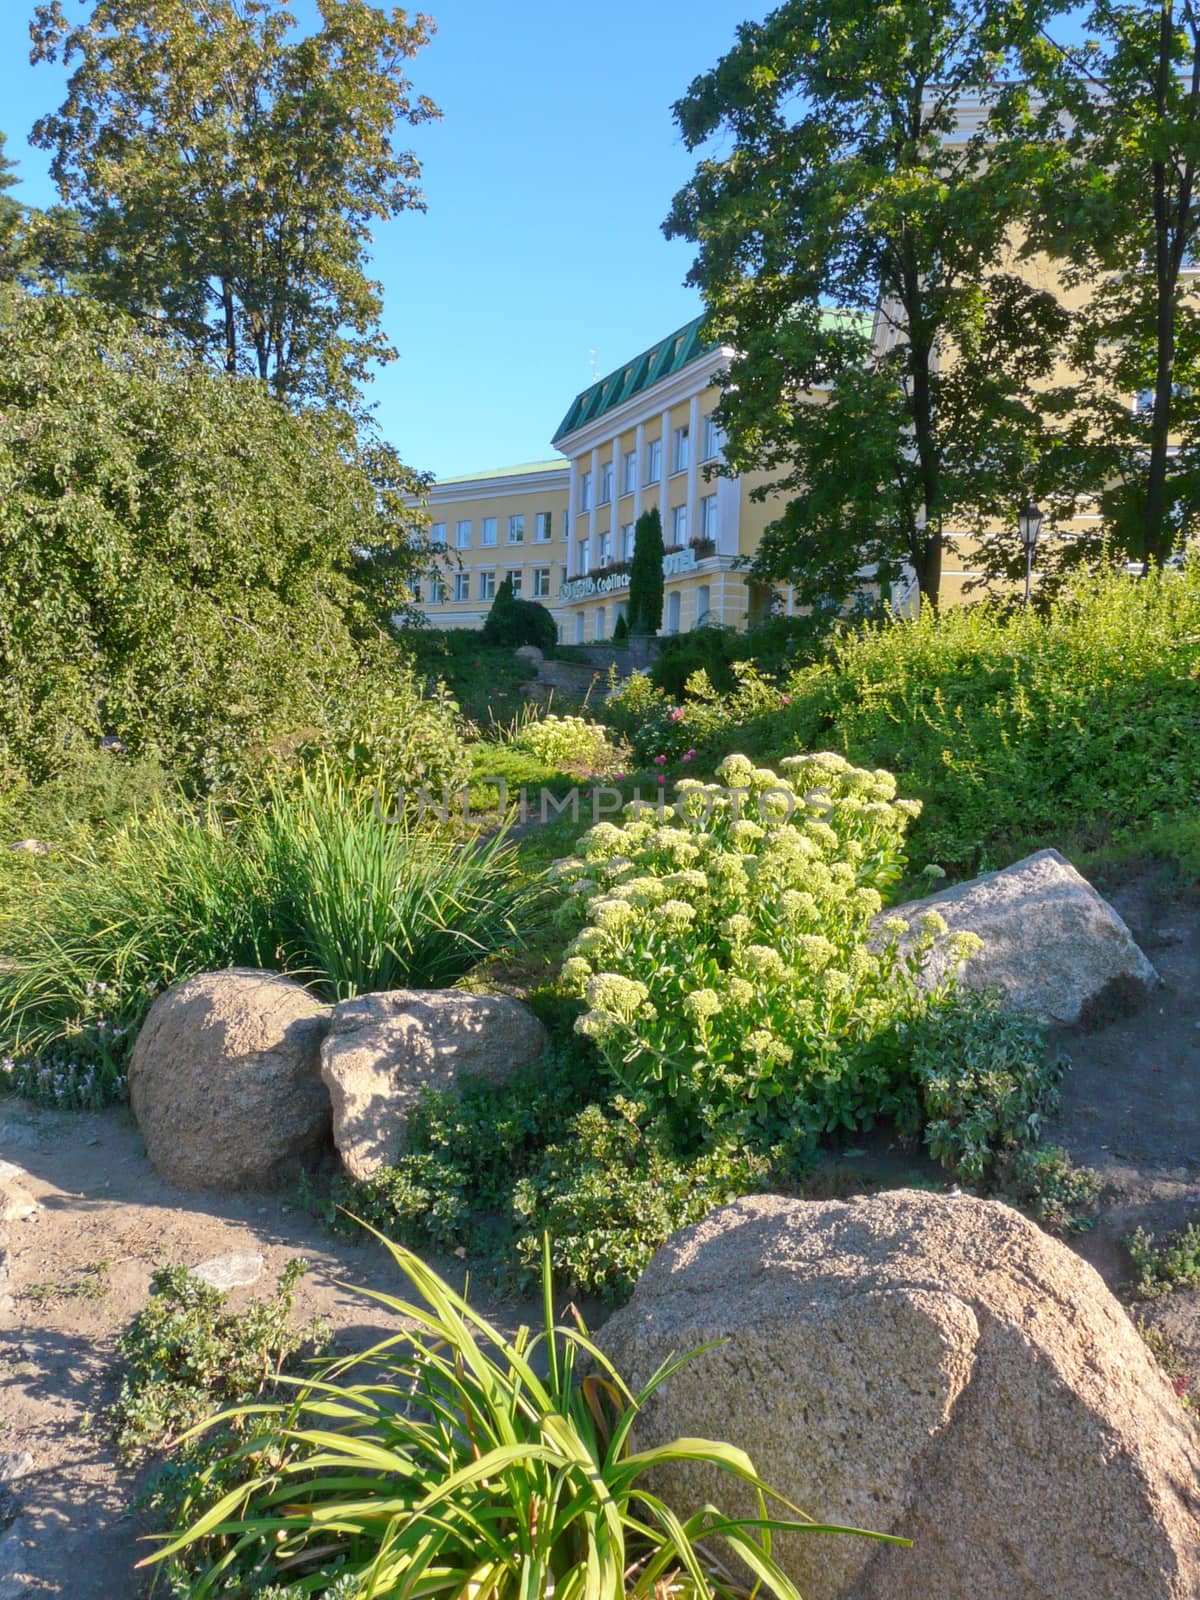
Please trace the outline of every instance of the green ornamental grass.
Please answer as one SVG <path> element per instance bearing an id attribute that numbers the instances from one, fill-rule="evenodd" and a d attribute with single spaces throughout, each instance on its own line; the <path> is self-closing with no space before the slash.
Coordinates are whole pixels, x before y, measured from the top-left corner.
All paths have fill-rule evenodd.
<path id="1" fill-rule="evenodd" d="M 195 1478 L 179 1529 L 147 1562 L 166 1565 L 185 1600 L 279 1600 L 312 1595 L 335 1600 L 543 1600 L 663 1600 L 676 1595 L 728 1600 L 755 1592 L 801 1600 L 771 1554 L 772 1532 L 797 1529 L 816 1535 L 858 1532 L 811 1522 L 761 1482 L 747 1453 L 728 1443 L 685 1438 L 642 1450 L 635 1439 L 639 1407 L 698 1351 L 664 1363 L 638 1396 L 632 1393 L 577 1319 L 575 1327 L 555 1324 L 550 1288 L 549 1243 L 543 1242 L 543 1330 L 534 1338 L 524 1327 L 509 1341 L 415 1255 L 388 1245 L 414 1299 L 361 1291 L 412 1328 L 363 1353 L 323 1366 L 312 1379 L 295 1379 L 291 1402 L 237 1407 L 193 1430 L 226 1429 L 234 1443 Z M 677 1511 L 654 1490 L 654 1470 L 672 1460 L 704 1461 L 755 1491 L 757 1515 L 728 1517 L 711 1504 Z"/>

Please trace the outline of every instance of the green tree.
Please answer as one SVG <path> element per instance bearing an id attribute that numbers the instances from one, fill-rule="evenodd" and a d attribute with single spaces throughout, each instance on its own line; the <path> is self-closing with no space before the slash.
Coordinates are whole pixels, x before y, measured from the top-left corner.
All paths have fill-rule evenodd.
<path id="1" fill-rule="evenodd" d="M 1048 378 L 1067 320 L 1057 300 L 1004 268 L 1005 232 L 1027 204 L 1025 174 L 991 161 L 989 116 L 960 126 L 960 103 L 1001 106 L 1006 90 L 1004 73 L 1054 7 L 1039 0 L 900 0 L 869 7 L 856 0 L 789 0 L 761 22 L 741 25 L 734 48 L 675 105 L 676 119 L 690 151 L 720 135 L 720 153 L 706 156 L 675 201 L 665 231 L 700 246 L 688 280 L 705 295 L 710 336 L 735 348 L 719 413 L 727 436 L 725 472 L 765 471 L 761 496 L 780 490 L 790 496 L 786 513 L 767 530 L 754 565 L 762 582 L 791 581 L 812 604 L 829 604 L 854 593 L 869 562 L 886 582 L 907 563 L 928 602 L 939 599 L 946 526 L 963 531 L 997 515 L 1015 524 L 1016 501 L 1037 487 L 1052 465 L 1055 435 L 1034 387 Z"/>
<path id="2" fill-rule="evenodd" d="M 296 24 L 287 0 L 214 0 L 199 7 L 182 0 L 97 0 L 85 22 L 69 27 L 59 0 L 37 6 L 31 30 L 34 60 L 74 63 L 63 106 L 36 123 L 32 142 L 53 152 L 52 172 L 64 199 L 77 205 L 87 227 L 93 291 L 138 314 L 160 318 L 196 352 L 217 357 L 228 374 L 251 373 L 281 397 L 351 400 L 373 365 L 394 356 L 380 328 L 380 291 L 365 273 L 372 222 L 422 205 L 417 159 L 391 144 L 397 124 L 416 125 L 438 114 L 427 97 L 412 97 L 404 65 L 430 37 L 430 19 L 353 0 L 317 0 L 322 26 L 308 38 L 289 37 Z"/>
<path id="3" fill-rule="evenodd" d="M 155 748 L 200 779 L 273 737 L 321 725 L 326 705 L 364 670 L 395 658 L 386 619 L 404 606 L 410 578 L 426 561 L 403 500 L 421 486 L 392 460 L 388 487 L 342 411 L 286 407 L 253 379 L 227 376 L 136 329 L 128 318 L 85 297 L 0 290 L 0 772 L 38 777 L 56 769 L 76 739 L 115 734 L 133 749 Z M 398 552 L 389 576 L 364 589 L 360 564 L 379 551 Z"/>
<path id="4" fill-rule="evenodd" d="M 1084 20 L 1088 44 L 1064 49 L 1048 37 L 1035 40 L 1027 54 L 1028 95 L 1015 103 L 1008 138 L 1038 151 L 1038 202 L 1027 245 L 1061 259 L 1067 285 L 1087 290 L 1069 351 L 1077 373 L 1075 447 L 1084 475 L 1096 485 L 1119 544 L 1147 565 L 1165 560 L 1184 533 L 1195 530 L 1200 496 L 1200 288 L 1193 272 L 1200 226 L 1200 11 L 1192 0 L 1094 0 Z"/>
<path id="5" fill-rule="evenodd" d="M 652 507 L 638 517 L 635 529 L 634 549 L 631 566 L 627 624 L 629 635 L 657 635 L 662 623 L 664 589 L 663 570 L 664 546 L 661 518 L 657 507 Z"/>

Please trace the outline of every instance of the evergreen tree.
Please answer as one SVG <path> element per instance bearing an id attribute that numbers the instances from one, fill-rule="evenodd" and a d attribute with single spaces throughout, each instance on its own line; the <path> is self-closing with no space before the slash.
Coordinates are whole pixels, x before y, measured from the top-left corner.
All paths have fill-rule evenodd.
<path id="1" fill-rule="evenodd" d="M 663 569 L 664 547 L 661 518 L 657 507 L 652 507 L 639 517 L 636 524 L 634 550 L 631 567 L 627 631 L 632 635 L 656 635 L 661 627 L 664 595 Z"/>

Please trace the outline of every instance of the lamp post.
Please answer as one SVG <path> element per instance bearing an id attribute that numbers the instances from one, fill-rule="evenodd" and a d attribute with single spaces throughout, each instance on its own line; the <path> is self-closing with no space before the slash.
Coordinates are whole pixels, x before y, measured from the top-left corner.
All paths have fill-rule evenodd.
<path id="1" fill-rule="evenodd" d="M 1030 599 L 1031 577 L 1034 555 L 1043 518 L 1043 513 L 1030 499 L 1025 504 L 1018 513 L 1018 527 L 1020 539 L 1025 551 L 1026 565 L 1024 604 L 1027 608 Z"/>

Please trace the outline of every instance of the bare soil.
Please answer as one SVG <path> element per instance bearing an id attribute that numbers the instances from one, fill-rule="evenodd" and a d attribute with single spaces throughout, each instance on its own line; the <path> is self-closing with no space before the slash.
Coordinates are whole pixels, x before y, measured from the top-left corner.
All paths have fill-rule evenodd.
<path id="1" fill-rule="evenodd" d="M 289 1260 L 301 1254 L 312 1264 L 296 1301 L 298 1319 L 323 1316 L 342 1345 L 363 1345 L 396 1326 L 379 1307 L 354 1295 L 353 1284 L 401 1291 L 395 1267 L 374 1245 L 340 1242 L 290 1195 L 213 1196 L 179 1192 L 161 1181 L 149 1165 L 127 1109 L 81 1114 L 43 1111 L 0 1101 L 0 1156 L 26 1169 L 38 1210 L 10 1227 L 9 1306 L 0 1301 L 0 1481 L 8 1459 L 29 1452 L 33 1469 L 0 1491 L 0 1600 L 138 1600 L 147 1592 L 143 1574 L 133 1572 L 149 1525 L 133 1507 L 142 1477 L 115 1462 L 103 1416 L 116 1390 L 116 1339 L 145 1302 L 152 1270 L 168 1263 L 190 1265 L 233 1251 L 259 1251 L 266 1264 L 258 1284 L 230 1292 L 234 1308 L 267 1288 Z M 1061 1114 L 1046 1136 L 1100 1173 L 1104 1192 L 1094 1227 L 1068 1241 L 1121 1293 L 1133 1270 L 1123 1241 L 1138 1224 L 1160 1233 L 1200 1217 L 1200 900 L 1158 869 L 1099 886 L 1115 903 L 1164 979 L 1162 989 L 1140 1009 L 1091 1030 L 1064 1031 L 1059 1041 L 1070 1061 Z M 1187 1290 L 1133 1310 L 1168 1336 L 1200 1392 L 1200 1292 Z M 892 1185 L 912 1179 L 868 1140 L 830 1173 L 835 1186 Z M 531 1307 L 488 1307 L 506 1329 L 534 1317 Z M 438 1267 L 461 1278 L 464 1263 L 442 1263 Z"/>

